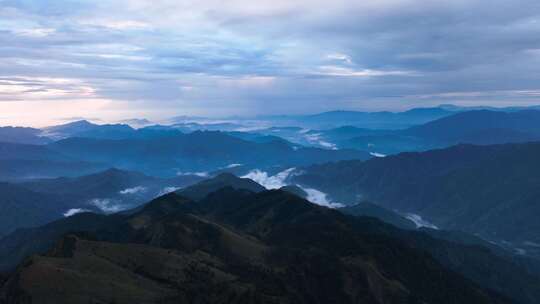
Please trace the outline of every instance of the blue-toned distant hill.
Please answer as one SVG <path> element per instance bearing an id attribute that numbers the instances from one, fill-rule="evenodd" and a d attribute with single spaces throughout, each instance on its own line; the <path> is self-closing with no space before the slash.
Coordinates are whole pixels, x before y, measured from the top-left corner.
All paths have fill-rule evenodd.
<path id="1" fill-rule="evenodd" d="M 117 139 L 131 137 L 133 137 L 136 131 L 133 128 L 126 124 L 102 124 L 104 125 L 95 124 L 85 120 L 81 120 L 61 125 L 49 127 L 43 129 L 43 135 L 56 140 L 73 137 L 81 137 L 100 138 Z"/>
<path id="2" fill-rule="evenodd" d="M 297 127 L 275 127 L 257 130 L 251 133 L 239 133 L 233 135 L 249 139 L 249 134 L 254 138 L 266 136 L 278 136 L 296 144 L 329 149 L 357 149 L 371 152 L 377 155 L 387 155 L 402 152 L 427 150 L 446 147 L 460 143 L 483 144 L 491 144 L 521 142 L 540 140 L 540 110 L 508 110 L 487 110 L 453 111 L 444 117 L 404 129 L 398 130 L 374 129 L 358 128 L 353 122 L 346 120 L 342 122 L 351 124 L 335 128 L 327 129 L 312 129 Z M 417 109 L 410 112 L 417 112 L 428 111 L 428 109 Z M 346 114 L 352 117 L 358 116 L 354 113 Z M 337 112 L 332 115 L 338 115 L 343 112 Z"/>
<path id="3" fill-rule="evenodd" d="M 33 128 L 15 127 L 0 127 L 0 142 L 9 143 L 32 144 L 45 144 L 51 142 L 50 139 L 41 135 L 42 131 L 38 129 Z"/>
<path id="4" fill-rule="evenodd" d="M 412 126 L 424 123 L 454 114 L 456 112 L 443 109 L 438 107 L 432 108 L 417 108 L 402 112 L 391 112 L 387 111 L 377 112 L 345 111 L 333 111 L 310 115 L 286 116 L 274 116 L 262 117 L 275 125 L 284 126 L 293 126 L 314 129 L 329 129 L 348 125 L 360 128 L 377 129 L 403 129 Z"/>
<path id="5" fill-rule="evenodd" d="M 534 109 L 508 108 L 494 109 L 496 108 L 474 109 L 446 106 L 433 108 L 418 108 L 403 112 L 369 112 L 337 111 L 305 116 L 278 116 L 266 117 L 265 123 L 274 127 L 253 130 L 239 123 L 197 123 L 193 122 L 171 125 L 155 125 L 133 130 L 129 125 L 117 124 L 96 125 L 85 120 L 44 129 L 44 134 L 54 139 L 62 139 L 74 137 L 105 139 L 148 139 L 174 136 L 180 134 L 191 133 L 195 130 L 218 130 L 248 141 L 263 143 L 277 141 L 281 138 L 292 145 L 301 145 L 326 149 L 355 149 L 371 152 L 377 155 L 385 155 L 408 151 L 421 151 L 449 146 L 457 143 L 490 144 L 532 141 L 540 138 L 538 128 L 540 112 Z"/>
<path id="6" fill-rule="evenodd" d="M 44 160 L 59 161 L 63 160 L 66 161 L 70 159 L 68 157 L 50 149 L 45 145 L 36 145 L 26 144 L 10 143 L 0 142 L 0 160 Z"/>
<path id="7" fill-rule="evenodd" d="M 34 145 L 10 143 L 0 143 L 0 181 L 17 180 L 25 180 L 35 178 L 42 178 L 64 176 L 76 176 L 93 173 L 108 168 L 105 164 L 86 162 L 64 155 L 50 149 L 45 145 Z"/>
<path id="8" fill-rule="evenodd" d="M 326 132 L 320 132 L 322 140 L 335 143 L 337 147 L 363 149 L 384 154 L 393 154 L 406 151 L 421 151 L 438 148 L 442 148 L 461 143 L 479 144 L 481 145 L 526 142 L 540 140 L 540 111 L 532 110 L 508 111 L 476 110 L 472 111 L 462 112 L 403 130 L 367 133 L 343 139 Z"/>
<path id="9" fill-rule="evenodd" d="M 140 128 L 136 129 L 127 124 L 95 124 L 85 120 L 81 120 L 61 125 L 44 128 L 42 134 L 53 140 L 58 140 L 75 137 L 86 138 L 113 139 L 147 138 L 168 136 L 186 133 L 191 133 L 197 131 L 223 131 L 241 133 L 235 130 L 244 128 L 243 125 L 228 123 L 211 123 L 207 124 L 191 123 L 185 123 L 169 125 L 162 125 L 156 124 L 150 125 L 146 125 Z"/>
<path id="10" fill-rule="evenodd" d="M 368 153 L 356 150 L 341 150 L 337 151 L 313 148 L 308 148 L 292 146 L 284 141 L 256 142 L 248 141 L 220 132 L 204 132 L 199 131 L 188 134 L 178 134 L 170 136 L 141 138 L 133 138 L 118 140 L 87 138 L 70 138 L 47 145 L 50 149 L 73 158 L 89 162 L 105 163 L 118 168 L 143 172 L 147 174 L 165 176 L 172 176 L 189 172 L 201 172 L 214 171 L 232 164 L 241 164 L 247 167 L 256 168 L 263 168 L 267 166 L 300 166 L 331 161 L 354 159 L 367 159 L 371 157 Z"/>
<path id="11" fill-rule="evenodd" d="M 444 118 L 411 128 L 403 132 L 403 135 L 408 135 L 424 139 L 447 144 L 467 143 L 480 144 L 490 144 L 520 142 L 540 139 L 540 111 L 531 110 L 512 112 L 502 112 L 483 110 L 460 113 Z"/>
<path id="12" fill-rule="evenodd" d="M 199 131 L 187 134 L 174 129 L 146 128 L 137 130 L 119 125 L 108 125 L 98 126 L 83 122 L 71 125 L 77 137 L 70 137 L 45 145 L 29 145 L 10 143 L 0 143 L 0 180 L 12 180 L 36 178 L 48 178 L 64 176 L 78 176 L 92 173 L 112 167 L 143 172 L 150 175 L 169 176 L 196 174 L 203 176 L 222 170 L 235 168 L 244 172 L 257 168 L 302 166 L 333 161 L 352 159 L 367 159 L 371 157 L 367 152 L 348 149 L 338 151 L 303 146 L 289 142 L 279 137 L 236 132 L 230 134 L 216 131 Z"/>

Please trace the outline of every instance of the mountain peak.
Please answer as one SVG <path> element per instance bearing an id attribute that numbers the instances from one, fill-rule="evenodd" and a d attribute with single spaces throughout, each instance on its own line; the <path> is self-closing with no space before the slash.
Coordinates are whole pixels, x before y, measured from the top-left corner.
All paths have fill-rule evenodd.
<path id="1" fill-rule="evenodd" d="M 151 219 L 165 215 L 181 209 L 186 203 L 193 202 L 188 199 L 173 192 L 171 192 L 155 199 L 148 203 L 139 211 L 130 217 L 130 221 L 131 225 L 135 228 L 143 226 L 151 220 Z"/>
<path id="2" fill-rule="evenodd" d="M 211 193 L 227 187 L 239 190 L 246 190 L 257 193 L 267 190 L 264 187 L 250 179 L 238 177 L 230 173 L 221 173 L 215 177 L 208 179 L 189 187 L 177 191 L 178 194 L 194 200 L 201 200 Z"/>
<path id="3" fill-rule="evenodd" d="M 97 175 L 99 175 L 101 177 L 109 177 L 124 176 L 129 175 L 134 173 L 136 172 L 132 172 L 119 169 L 115 167 L 113 167 L 99 173 L 94 174 Z"/>
<path id="4" fill-rule="evenodd" d="M 300 187 L 296 185 L 290 185 L 282 187 L 279 190 L 287 192 L 298 196 L 305 199 L 308 195 L 306 191 Z"/>
<path id="5" fill-rule="evenodd" d="M 96 125 L 87 120 L 76 120 L 78 121 L 74 121 L 63 125 L 78 126 L 91 126 Z"/>

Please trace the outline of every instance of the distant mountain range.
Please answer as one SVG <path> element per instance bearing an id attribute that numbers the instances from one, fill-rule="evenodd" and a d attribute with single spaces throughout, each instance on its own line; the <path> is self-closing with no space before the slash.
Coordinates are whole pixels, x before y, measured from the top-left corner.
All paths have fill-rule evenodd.
<path id="1" fill-rule="evenodd" d="M 268 121 L 270 125 L 282 127 L 296 127 L 323 130 L 336 128 L 344 126 L 352 126 L 358 128 L 388 130 L 392 130 L 405 129 L 417 125 L 423 124 L 462 112 L 481 110 L 486 110 L 507 113 L 530 110 L 540 110 L 540 106 L 522 107 L 505 107 L 501 108 L 493 107 L 464 107 L 452 105 L 441 105 L 436 107 L 415 108 L 401 112 L 382 111 L 378 112 L 348 111 L 332 111 L 309 115 L 293 115 L 263 116 L 258 118 L 262 120 Z"/>
<path id="2" fill-rule="evenodd" d="M 57 126 L 48 127 L 43 129 L 43 135 L 56 140 L 74 137 L 108 138 L 111 139 L 119 139 L 133 136 L 136 130 L 126 124 L 110 124 L 98 125 L 85 120 L 81 120 Z"/>
<path id="3" fill-rule="evenodd" d="M 32 145 L 0 142 L 0 181 L 26 180 L 38 178 L 52 178 L 62 176 L 71 177 L 94 173 L 109 168 L 106 164 L 81 161 L 67 156 L 52 150 L 45 145 Z"/>
<path id="4" fill-rule="evenodd" d="M 367 159 L 371 157 L 369 153 L 356 150 L 342 150 L 336 151 L 314 148 L 295 147 L 283 141 L 275 141 L 259 143 L 240 139 L 221 132 L 198 132 L 187 134 L 179 134 L 165 137 L 137 138 L 117 140 L 88 138 L 70 138 L 47 145 L 49 149 L 78 160 L 96 163 L 105 163 L 112 167 L 143 172 L 147 174 L 161 176 L 172 176 L 194 172 L 209 172 L 235 164 L 241 164 L 249 168 L 256 168 L 274 166 L 299 166 L 325 162 L 352 159 Z"/>
<path id="5" fill-rule="evenodd" d="M 403 129 L 415 125 L 421 124 L 450 115 L 455 114 L 455 111 L 446 110 L 438 107 L 432 108 L 417 108 L 402 112 L 391 112 L 387 111 L 375 112 L 349 111 L 332 111 L 309 115 L 297 115 L 263 116 L 258 118 L 264 121 L 268 121 L 270 125 L 282 127 L 290 126 L 313 129 L 329 129 L 348 125 L 360 128 L 377 129 L 387 129 L 391 130 L 398 129 Z"/>
<path id="6" fill-rule="evenodd" d="M 0 127 L 0 142 L 10 143 L 31 144 L 44 144 L 52 141 L 50 139 L 41 135 L 42 131 L 38 129 L 33 128 L 13 127 Z"/>
<path id="7" fill-rule="evenodd" d="M 540 111 L 529 110 L 525 111 L 509 112 L 511 113 L 482 110 L 476 111 L 464 112 L 408 129 L 403 134 L 445 144 L 471 143 L 476 144 L 492 144 L 518 142 L 530 141 L 540 139 Z"/>
<path id="8" fill-rule="evenodd" d="M 83 120 L 41 129 L 0 127 L 0 142 L 8 142 L 34 144 L 44 144 L 57 140 L 72 138 L 85 138 L 118 140 L 131 139 L 152 139 L 177 136 L 198 131 L 221 131 L 244 140 L 260 143 L 266 143 L 280 139 L 292 145 L 300 145 L 328 149 L 355 149 L 370 152 L 379 155 L 393 154 L 406 151 L 421 151 L 449 146 L 460 143 L 489 144 L 530 141 L 539 139 L 538 122 L 540 107 L 516 108 L 475 107 L 471 108 L 444 105 L 433 108 L 417 108 L 402 112 L 376 112 L 334 111 L 311 115 L 258 117 L 259 120 L 235 119 L 219 121 L 201 118 L 181 118 L 171 125 L 149 125 L 147 120 L 140 120 L 142 128 L 135 129 L 127 124 L 109 124 L 99 125 Z"/>
<path id="9" fill-rule="evenodd" d="M 540 111 L 534 110 L 509 111 L 473 110 L 475 111 L 460 112 L 435 120 L 401 130 L 379 130 L 365 129 L 349 126 L 326 130 L 294 130 L 294 132 L 284 132 L 280 129 L 273 134 L 284 136 L 288 140 L 306 145 L 337 148 L 350 148 L 373 152 L 384 155 L 415 151 L 424 151 L 432 149 L 448 147 L 459 143 L 482 144 L 480 145 L 524 142 L 540 140 Z"/>
<path id="10" fill-rule="evenodd" d="M 131 135 L 123 139 L 112 139 L 107 136 L 72 137 L 43 145 L 31 145 L 0 142 L 0 180 L 6 181 L 39 178 L 51 178 L 65 176 L 71 177 L 94 173 L 113 167 L 134 171 L 139 171 L 149 175 L 172 177 L 179 175 L 209 175 L 213 172 L 237 166 L 246 172 L 254 168 L 263 168 L 277 166 L 302 166 L 311 164 L 350 159 L 367 159 L 372 157 L 368 152 L 346 149 L 337 151 L 303 146 L 291 143 L 278 137 L 264 137 L 243 139 L 221 132 L 201 131 L 185 134 L 175 131 L 133 130 Z"/>
<path id="11" fill-rule="evenodd" d="M 483 146 L 460 145 L 445 149 L 418 153 L 407 153 L 365 161 L 349 161 L 319 165 L 301 169 L 295 174 L 291 174 L 290 182 L 318 189 L 328 194 L 335 201 L 346 204 L 353 204 L 361 200 L 367 200 L 389 209 L 398 211 L 404 214 L 410 213 L 419 215 L 440 228 L 467 231 L 498 242 L 510 242 L 514 249 L 525 254 L 538 255 L 540 247 L 540 227 L 536 219 L 540 214 L 540 187 L 540 143 L 530 143 Z"/>
<path id="12" fill-rule="evenodd" d="M 540 140 L 540 111 L 533 110 L 509 112 L 502 112 L 483 110 L 477 110 L 460 113 L 433 121 L 401 131 L 377 136 L 361 136 L 350 139 L 349 143 L 341 147 L 358 148 L 370 146 L 378 151 L 388 154 L 405 151 L 422 151 L 437 148 L 448 147 L 457 144 L 464 143 L 484 145 L 524 142 Z"/>
<path id="13" fill-rule="evenodd" d="M 43 253 L 29 258 L 9 276 L 0 291 L 0 298 L 5 303 L 19 303 L 22 299 L 31 298 L 53 303 L 93 302 L 116 303 L 176 303 L 180 302 L 249 303 L 415 303 L 536 303 L 540 296 L 539 279 L 520 266 L 481 247 L 464 245 L 432 237 L 422 232 L 400 230 L 372 218 L 347 216 L 333 210 L 314 205 L 299 197 L 281 190 L 253 192 L 241 186 L 234 189 L 226 184 L 255 186 L 248 181 L 220 175 L 216 180 L 197 185 L 192 191 L 201 190 L 197 202 L 178 194 L 172 193 L 156 199 L 134 212 L 107 216 L 83 213 L 38 228 L 20 231 L 0 241 L 0 255 L 3 266 L 34 253 Z M 220 184 L 226 187 L 202 196 L 210 188 L 204 185 Z"/>

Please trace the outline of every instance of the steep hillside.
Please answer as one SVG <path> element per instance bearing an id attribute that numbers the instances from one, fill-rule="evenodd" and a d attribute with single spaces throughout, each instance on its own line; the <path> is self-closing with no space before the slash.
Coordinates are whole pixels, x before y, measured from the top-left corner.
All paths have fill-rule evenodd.
<path id="1" fill-rule="evenodd" d="M 486 146 L 463 145 L 422 153 L 405 153 L 390 157 L 362 162 L 358 161 L 344 162 L 315 166 L 302 170 L 304 174 L 292 176 L 292 182 L 318 189 L 329 194 L 335 201 L 352 204 L 360 197 L 390 209 L 419 215 L 441 228 L 465 231 L 481 235 L 487 239 L 512 242 L 516 248 L 532 253 L 537 251 L 535 244 L 540 244 L 540 228 L 536 219 L 540 214 L 540 206 L 537 202 L 540 198 L 540 143 L 515 144 Z"/>
<path id="2" fill-rule="evenodd" d="M 288 193 L 280 191 L 266 191 L 258 194 L 229 188 L 219 191 L 196 204 L 173 193 L 157 199 L 138 212 L 112 224 L 106 224 L 100 231 L 65 236 L 46 256 L 34 256 L 22 265 L 8 280 L 1 292 L 6 303 L 16 303 L 25 299 L 33 299 L 33 303 L 69 303 L 90 301 L 124 303 L 140 302 L 153 303 L 203 302 L 216 303 L 430 303 L 510 303 L 493 293 L 485 291 L 470 281 L 446 269 L 428 255 L 387 234 L 394 229 L 372 220 L 356 220 L 325 208 L 319 207 Z"/>
<path id="3" fill-rule="evenodd" d="M 189 175 L 167 179 L 151 177 L 135 172 L 122 171 L 117 169 L 110 169 L 105 171 L 81 177 L 45 179 L 37 179 L 15 183 L 0 183 L 0 203 L 2 207 L 0 214 L 0 235 L 4 235 L 20 228 L 36 227 L 78 212 L 89 211 L 109 213 L 134 208 L 162 194 L 173 191 L 200 181 L 201 177 Z"/>

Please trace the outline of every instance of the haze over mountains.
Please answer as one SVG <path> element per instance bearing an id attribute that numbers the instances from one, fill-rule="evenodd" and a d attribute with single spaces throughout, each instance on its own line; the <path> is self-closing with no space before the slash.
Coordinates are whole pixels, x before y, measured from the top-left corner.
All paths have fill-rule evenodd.
<path id="1" fill-rule="evenodd" d="M 536 304 L 540 303 L 540 11 L 539 0 L 381 0 L 228 0 L 179 1 L 175 0 L 0 0 L 0 304 Z"/>
<path id="2" fill-rule="evenodd" d="M 540 302 L 540 204 L 540 112 L 534 108 L 464 108 L 443 106 L 396 113 L 384 112 L 371 113 L 340 111 L 303 116 L 278 116 L 216 121 L 200 118 L 178 117 L 169 124 L 156 125 L 141 119 L 103 125 L 82 121 L 39 129 L 5 127 L 0 130 L 0 303 L 111 303 L 175 303 L 179 302 L 232 303 L 534 303 Z"/>

